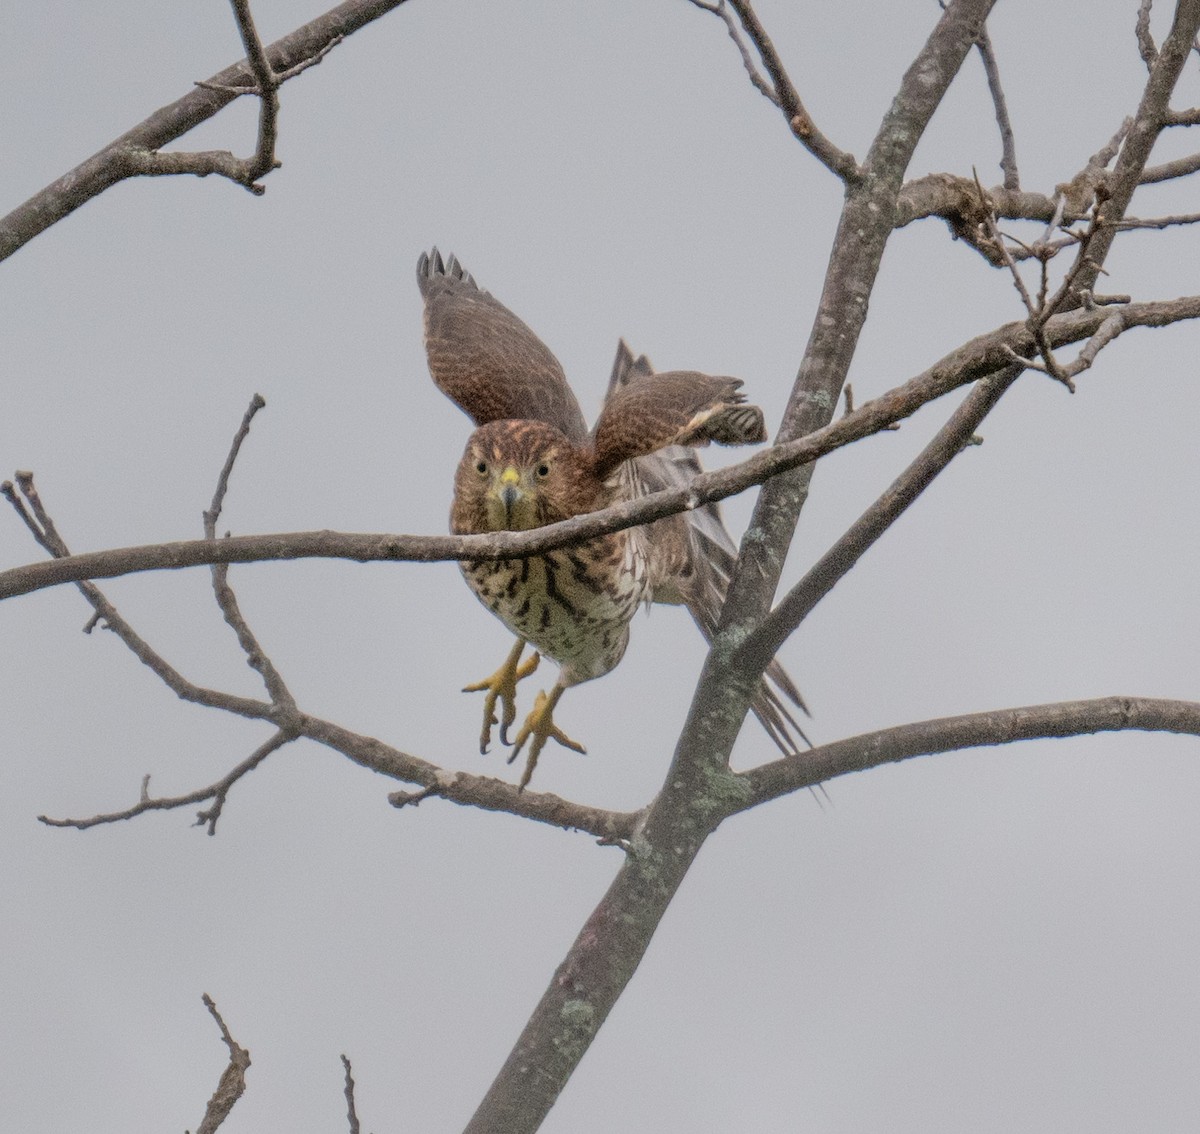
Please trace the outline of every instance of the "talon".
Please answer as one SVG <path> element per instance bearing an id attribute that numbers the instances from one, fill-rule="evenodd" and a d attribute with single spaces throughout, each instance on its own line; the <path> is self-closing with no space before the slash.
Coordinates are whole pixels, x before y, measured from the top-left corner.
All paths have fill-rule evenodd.
<path id="1" fill-rule="evenodd" d="M 513 742 L 508 739 L 508 730 L 515 721 L 515 687 L 517 682 L 535 672 L 540 662 L 540 653 L 534 652 L 526 661 L 515 669 L 512 687 L 512 695 L 505 702 L 505 709 L 504 718 L 500 725 L 500 739 L 503 746 L 511 746 Z"/>
<path id="2" fill-rule="evenodd" d="M 483 724 L 480 736 L 480 754 L 486 754 L 491 742 L 492 727 L 499 724 L 501 743 L 508 746 L 507 730 L 515 722 L 516 710 L 515 702 L 517 682 L 535 671 L 540 661 L 540 655 L 536 652 L 522 664 L 518 664 L 525 645 L 524 640 L 518 639 L 502 665 L 490 676 L 482 681 L 465 686 L 463 692 L 485 691 Z M 502 717 L 498 718 L 496 714 L 497 699 L 501 703 Z"/>
<path id="3" fill-rule="evenodd" d="M 534 706 L 520 729 L 508 760 L 510 764 L 514 762 L 526 742 L 532 737 L 532 741 L 525 767 L 518 785 L 519 793 L 527 786 L 537 765 L 540 754 L 548 739 L 553 739 L 558 743 L 581 754 L 586 754 L 586 748 L 565 734 L 553 721 L 553 710 L 566 687 L 556 685 L 548 696 L 543 690 L 538 693 Z"/>

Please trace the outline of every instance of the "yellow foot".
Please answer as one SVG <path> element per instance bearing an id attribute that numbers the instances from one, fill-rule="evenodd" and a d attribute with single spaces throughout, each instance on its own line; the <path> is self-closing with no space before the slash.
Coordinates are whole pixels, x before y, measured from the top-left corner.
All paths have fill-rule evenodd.
<path id="1" fill-rule="evenodd" d="M 509 764 L 515 761 L 526 741 L 533 737 L 525 768 L 518 786 L 518 791 L 523 791 L 531 778 L 547 739 L 553 739 L 562 745 L 582 754 L 587 754 L 584 746 L 570 738 L 553 723 L 553 711 L 565 687 L 556 685 L 549 696 L 543 690 L 538 693 L 535 704 L 518 733 L 513 750 L 508 759 Z"/>
<path id="2" fill-rule="evenodd" d="M 499 722 L 501 743 L 508 746 L 507 731 L 515 721 L 516 710 L 515 703 L 517 682 L 536 671 L 541 656 L 536 652 L 523 664 L 518 664 L 525 642 L 519 638 L 499 669 L 485 680 L 464 687 L 463 692 L 486 691 L 482 730 L 480 736 L 480 752 L 485 755 L 491 742 L 491 728 Z M 502 709 L 502 719 L 498 720 L 495 713 L 496 703 L 499 698 Z"/>

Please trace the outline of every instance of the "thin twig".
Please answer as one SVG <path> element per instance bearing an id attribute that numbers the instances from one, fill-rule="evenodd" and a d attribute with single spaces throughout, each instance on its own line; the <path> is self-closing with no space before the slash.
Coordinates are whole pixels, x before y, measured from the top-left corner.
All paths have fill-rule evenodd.
<path id="1" fill-rule="evenodd" d="M 345 36 L 341 34 L 336 34 L 331 39 L 309 56 L 286 68 L 275 72 L 278 83 L 282 84 L 309 69 L 321 63 L 332 50 L 344 41 Z"/>
<path id="2" fill-rule="evenodd" d="M 296 735 L 280 730 L 218 781 L 210 786 L 177 796 L 153 798 L 148 795 L 149 776 L 143 777 L 140 800 L 131 807 L 115 812 L 98 814 L 87 818 L 53 818 L 43 815 L 38 816 L 39 821 L 48 826 L 81 830 L 128 820 L 146 812 L 173 810 L 211 800 L 211 806 L 197 813 L 196 826 L 207 826 L 209 836 L 216 834 L 216 826 L 231 787 L 239 780 L 262 763 L 269 755 L 294 739 Z"/>
<path id="3" fill-rule="evenodd" d="M 211 573 L 215 599 L 225 621 L 234 632 L 251 668 L 260 674 L 272 702 L 284 713 L 295 713 L 295 700 L 277 669 L 260 644 L 241 611 L 235 594 L 228 582 L 228 564 L 213 564 Z M 228 482 L 242 445 L 249 433 L 252 420 L 259 410 L 265 406 L 265 401 L 257 392 L 253 397 L 232 442 L 225 462 L 222 468 L 210 507 L 203 514 L 203 527 L 205 538 L 216 539 L 216 527 L 228 487 Z"/>
<path id="4" fill-rule="evenodd" d="M 987 219 L 989 234 L 1004 259 L 1028 312 L 1027 324 L 1043 361 L 1039 364 L 1009 347 L 1005 351 L 1014 362 L 1045 373 L 1075 392 L 1073 377 L 1092 363 L 1088 360 L 1077 367 L 1064 368 L 1059 364 L 1045 335 L 1045 326 L 1052 316 L 1066 306 L 1078 306 L 1092 301 L 1090 293 L 1085 296 L 1075 285 L 1084 274 L 1098 267 L 1087 252 L 1102 227 L 1100 204 L 1093 211 L 1088 230 L 1079 237 L 1079 252 L 1053 295 L 1049 295 L 1049 262 L 1057 250 L 1041 242 L 1027 250 L 1040 263 L 1040 284 L 1036 301 L 1032 300 L 1004 239 L 998 230 L 994 213 Z M 1110 330 L 1103 343 L 1110 341 L 1118 333 Z M 1047 227 L 1046 235 L 1053 231 L 1053 222 Z"/>
<path id="5" fill-rule="evenodd" d="M 1116 223 L 1116 229 L 1164 229 L 1171 226 L 1186 225 L 1200 223 L 1200 213 L 1191 213 L 1144 219 L 1126 217 Z"/>
<path id="6" fill-rule="evenodd" d="M 344 1069 L 344 1093 L 347 1103 L 347 1113 L 349 1134 L 360 1134 L 360 1125 L 356 1110 L 355 1095 L 355 1085 L 350 1060 L 343 1052 L 341 1059 Z"/>
<path id="7" fill-rule="evenodd" d="M 224 499 L 228 489 L 228 482 L 241 447 L 248 435 L 254 415 L 267 404 L 257 392 L 253 396 L 240 425 L 232 441 L 230 449 L 219 475 L 217 484 L 210 507 L 203 514 L 204 529 L 207 538 L 215 538 L 215 528 L 220 516 Z"/>
<path id="8" fill-rule="evenodd" d="M 1152 68 L 1158 57 L 1158 50 L 1154 42 L 1150 29 L 1150 16 L 1153 0 L 1141 0 L 1138 10 L 1135 25 L 1135 32 L 1140 55 L 1148 70 Z"/>
<path id="9" fill-rule="evenodd" d="M 118 637 L 132 653 L 182 699 L 202 706 L 215 708 L 252 719 L 273 719 L 276 714 L 275 705 L 198 686 L 187 680 L 141 637 L 94 584 L 85 580 L 77 580 L 75 584 L 95 612 L 84 629 L 88 633 L 99 623 Z M 0 486 L 0 492 L 13 506 L 29 528 L 35 539 L 56 561 L 73 558 L 41 501 L 30 472 L 17 472 L 16 487 L 9 481 Z M 17 494 L 18 490 L 30 504 L 27 509 Z"/>
<path id="10" fill-rule="evenodd" d="M 740 55 L 745 69 L 753 86 L 776 107 L 780 106 L 779 97 L 772 85 L 759 72 L 742 37 L 740 29 L 725 0 L 717 0 L 713 2 L 706 0 L 688 0 L 695 6 L 718 16 L 725 24 L 729 35 Z"/>
<path id="11" fill-rule="evenodd" d="M 231 0 L 232 5 L 251 71 L 254 76 L 260 100 L 258 142 L 255 154 L 247 171 L 250 183 L 247 187 L 260 194 L 264 187 L 256 184 L 257 179 L 280 165 L 275 156 L 278 133 L 278 121 L 279 103 L 278 88 L 282 80 L 274 74 L 255 26 L 248 0 Z"/>
<path id="12" fill-rule="evenodd" d="M 757 16 L 749 0 L 690 0 L 695 6 L 712 13 L 722 19 L 741 56 L 743 63 L 755 87 L 781 110 L 794 136 L 823 164 L 846 183 L 856 181 L 862 174 L 854 156 L 838 147 L 819 130 L 801 100 L 771 40 Z M 749 53 L 726 8 L 734 9 L 745 34 L 753 45 L 771 81 L 764 80 L 754 65 Z"/>
<path id="13" fill-rule="evenodd" d="M 243 60 L 216 73 L 206 83 L 159 110 L 0 219 L 0 261 L 88 201 L 124 179 L 138 175 L 148 153 L 157 153 L 162 173 L 177 156 L 162 152 L 162 148 L 213 116 L 242 93 L 252 90 L 252 79 Z M 281 83 L 324 57 L 335 44 L 402 4 L 406 0 L 346 0 L 276 41 L 264 52 Z M 213 165 L 207 172 L 217 172 L 238 159 L 225 151 L 204 155 Z M 197 163 L 184 160 L 174 172 L 198 174 Z"/>
<path id="14" fill-rule="evenodd" d="M 1005 188 L 1011 191 L 1020 191 L 1020 181 L 1015 150 L 1015 139 L 1000 78 L 998 64 L 990 36 L 985 26 L 978 39 L 976 45 L 982 59 L 1002 144 L 1002 155 L 1000 163 Z"/>

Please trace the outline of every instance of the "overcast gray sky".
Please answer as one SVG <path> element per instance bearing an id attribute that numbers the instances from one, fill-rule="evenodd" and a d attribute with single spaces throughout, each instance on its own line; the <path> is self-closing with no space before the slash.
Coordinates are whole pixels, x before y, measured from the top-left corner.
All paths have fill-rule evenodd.
<path id="1" fill-rule="evenodd" d="M 682 0 L 414 0 L 346 42 L 282 92 L 280 159 L 261 200 L 215 177 L 118 185 L 0 265 L 4 382 L 0 470 L 31 469 L 67 541 L 78 551 L 196 536 L 232 433 L 255 390 L 268 399 L 236 469 L 221 526 L 239 533 L 321 529 L 444 532 L 453 470 L 471 427 L 427 378 L 413 265 L 436 242 L 545 338 L 594 416 L 619 335 L 662 366 L 734 374 L 777 423 L 807 337 L 842 195 L 751 86 L 720 23 Z M 46 829 L 34 816 L 91 814 L 132 804 L 144 773 L 163 794 L 209 784 L 266 738 L 265 728 L 179 703 L 112 635 L 79 633 L 90 611 L 72 588 L 0 605 L 4 772 L 0 795 L 1 1125 L 12 1130 L 144 1131 L 196 1127 L 225 1057 L 199 996 L 208 991 L 255 1062 L 226 1132 L 343 1130 L 340 1052 L 353 1059 L 364 1130 L 454 1132 L 468 1119 L 583 920 L 607 887 L 622 853 L 590 838 L 434 801 L 398 814 L 385 801 L 394 785 L 310 744 L 291 746 L 238 786 L 212 839 L 182 811 L 82 833 Z M 702 852 L 633 981 L 545 1125 L 552 1134 L 634 1131 L 1194 1131 L 1200 1107 L 1199 753 L 1194 739 L 1128 734 L 929 758 L 833 782 L 823 809 L 805 792 L 729 822 Z M 1070 395 L 1030 373 L 986 423 L 984 435 L 817 610 L 781 655 L 811 704 L 815 742 L 956 712 L 1118 693 L 1197 698 L 1196 362 L 1200 328 L 1126 334 Z M 458 691 L 500 662 L 509 640 L 449 566 L 304 562 L 233 569 L 243 609 L 305 709 L 449 767 L 510 776 L 498 756 L 478 757 L 479 701 Z M 242 54 L 227 3 L 137 3 L 16 5 L 0 47 L 2 212 Z M 1133 109 L 1145 73 L 1132 35 L 1136 3 L 1000 1 L 990 26 L 1006 82 L 1024 184 L 1044 193 L 1072 175 Z M 591 755 L 547 750 L 534 786 L 605 807 L 640 807 L 660 784 L 702 660 L 700 637 L 680 610 L 638 616 L 620 669 L 566 695 L 558 717 Z M 818 124 L 860 156 L 939 9 L 932 0 L 759 1 L 758 10 Z M 905 380 L 971 335 L 1024 315 L 1010 282 L 930 221 L 895 234 L 851 377 L 861 401 Z M 104 587 L 128 619 L 191 679 L 233 691 L 259 692 L 198 571 L 133 577 Z M 953 408 L 950 399 L 821 463 L 784 580 L 793 581 L 891 480 Z M 979 60 L 970 59 L 921 145 L 910 175 L 939 169 L 998 182 L 998 146 Z M 1130 236 L 1111 259 L 1104 289 L 1150 300 L 1200 291 L 1196 235 Z M 185 139 L 185 147 L 250 150 L 256 109 L 246 99 Z M 271 41 L 323 10 L 319 0 L 257 0 L 259 30 Z M 0 515 L 0 567 L 40 558 L 17 519 Z M 1195 185 L 1138 196 L 1138 213 L 1196 210 Z M 739 767 L 772 758 L 771 743 L 751 720 L 734 755 Z M 1194 60 L 1178 104 L 1200 103 Z M 749 500 L 725 508 L 740 532 Z"/>

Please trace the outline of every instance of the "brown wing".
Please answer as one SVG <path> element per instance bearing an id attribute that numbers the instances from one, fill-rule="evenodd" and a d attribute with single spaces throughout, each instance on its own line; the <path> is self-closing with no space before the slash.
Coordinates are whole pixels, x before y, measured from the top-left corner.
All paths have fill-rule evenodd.
<path id="1" fill-rule="evenodd" d="M 445 264 L 436 248 L 429 254 L 422 254 L 417 264 L 417 279 L 424 302 L 425 343 L 430 371 L 436 385 L 479 426 L 498 419 L 538 420 L 553 426 L 574 441 L 586 436 L 585 421 L 558 360 L 524 322 L 478 286 L 452 255 Z"/>
<path id="2" fill-rule="evenodd" d="M 707 641 L 712 640 L 724 602 L 738 550 L 722 519 L 718 504 L 712 503 L 649 525 L 646 530 L 654 597 L 656 601 L 686 605 Z M 805 713 L 809 712 L 796 686 L 778 661 L 771 662 L 751 707 L 762 726 L 781 751 L 788 755 L 798 750 L 797 737 L 807 745 L 809 741 L 790 710 L 788 702 Z M 686 485 L 703 470 L 694 448 L 670 445 L 630 461 L 622 469 L 625 493 L 630 497 Z M 609 385 L 608 398 L 637 380 L 656 377 L 645 355 L 635 358 L 623 340 L 619 345 Z"/>
<path id="3" fill-rule="evenodd" d="M 611 391 L 593 431 L 596 472 L 603 478 L 615 471 L 623 462 L 655 452 L 668 445 L 704 445 L 711 441 L 732 445 L 762 442 L 766 436 L 761 409 L 744 404 L 744 397 L 737 392 L 742 383 L 736 378 L 712 376 L 692 371 L 649 373 L 631 372 L 624 383 Z"/>

